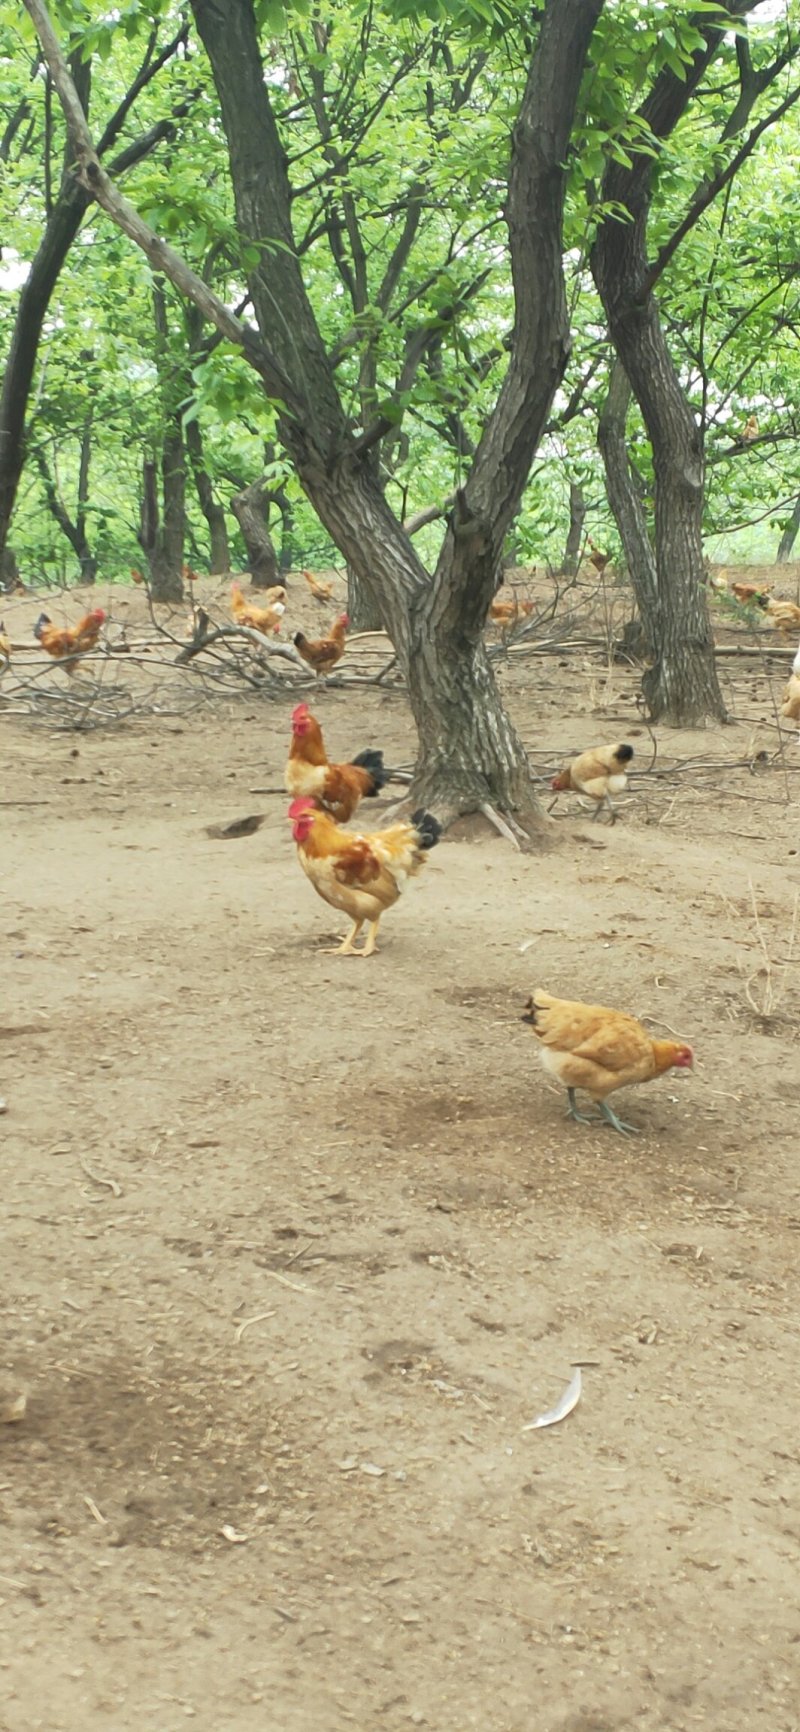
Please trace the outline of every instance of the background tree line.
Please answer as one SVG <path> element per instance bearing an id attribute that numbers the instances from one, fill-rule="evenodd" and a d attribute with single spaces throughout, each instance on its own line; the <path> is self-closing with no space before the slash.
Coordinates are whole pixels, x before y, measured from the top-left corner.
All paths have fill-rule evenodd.
<path id="1" fill-rule="evenodd" d="M 156 596 L 180 596 L 182 561 L 217 571 L 248 559 L 264 581 L 293 563 L 348 562 L 355 602 L 386 625 L 399 652 L 422 742 L 416 793 L 448 812 L 490 801 L 535 818 L 525 756 L 502 707 L 483 647 L 483 623 L 506 556 L 561 565 L 590 533 L 628 567 L 649 652 L 644 684 L 651 715 L 671 722 L 723 717 L 706 602 L 704 545 L 789 553 L 800 517 L 795 409 L 797 257 L 793 190 L 799 78 L 796 5 L 553 0 L 537 10 L 485 0 L 383 4 L 132 3 L 110 14 L 76 0 L 0 7 L 2 205 L 3 392 L 0 401 L 0 548 L 9 540 L 26 575 L 65 568 L 90 580 L 146 561 Z M 132 230 L 120 194 L 141 222 Z"/>

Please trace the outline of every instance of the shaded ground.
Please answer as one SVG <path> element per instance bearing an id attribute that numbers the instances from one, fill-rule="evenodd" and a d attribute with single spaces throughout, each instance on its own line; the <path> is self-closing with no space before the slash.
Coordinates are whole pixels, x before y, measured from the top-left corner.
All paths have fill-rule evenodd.
<path id="1" fill-rule="evenodd" d="M 0 1726 L 2 1732 L 280 1728 L 284 1732 L 429 1726 L 440 1732 L 597 1732 L 796 1728 L 798 1678 L 797 1121 L 799 972 L 789 956 L 798 884 L 798 747 L 779 765 L 636 782 L 615 829 L 589 823 L 571 797 L 560 798 L 550 854 L 519 856 L 481 825 L 443 843 L 409 898 L 386 918 L 383 953 L 366 967 L 318 952 L 337 927 L 298 870 L 280 798 L 250 792 L 281 781 L 291 703 L 255 701 L 79 737 L 15 719 L 4 722 L 2 1095 L 4 1369 L 30 1392 L 24 1423 L 0 1428 Z M 537 1066 L 520 1004 L 534 986 L 618 1004 L 694 1042 L 699 1068 L 623 1097 L 638 1139 L 565 1123 L 562 1098 Z M 542 775 L 572 746 L 630 736 L 644 767 L 652 753 L 627 673 L 578 656 L 513 662 L 504 676 L 510 705 Z M 659 734 L 657 765 L 775 752 L 774 710 L 762 666 L 736 663 L 735 726 L 709 735 Z M 315 705 L 340 756 L 374 743 L 395 763 L 413 755 L 402 693 L 325 691 Z M 527 1434 L 520 1428 L 559 1396 L 577 1359 L 587 1361 L 582 1404 L 560 1428 Z M 203 826 L 263 810 L 269 821 L 245 841 L 209 841 Z"/>

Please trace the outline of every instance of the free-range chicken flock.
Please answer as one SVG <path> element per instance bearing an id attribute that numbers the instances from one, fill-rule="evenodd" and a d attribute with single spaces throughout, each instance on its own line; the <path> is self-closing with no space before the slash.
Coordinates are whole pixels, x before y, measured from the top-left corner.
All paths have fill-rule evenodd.
<path id="1" fill-rule="evenodd" d="M 408 880 L 419 873 L 442 831 L 434 816 L 419 808 L 410 819 L 377 831 L 351 832 L 340 827 L 354 815 L 362 800 L 377 796 L 387 779 L 382 752 L 367 749 L 350 763 L 329 762 L 320 725 L 303 701 L 291 713 L 292 738 L 285 773 L 285 787 L 293 797 L 288 813 L 300 864 L 321 899 L 350 917 L 352 928 L 333 952 L 338 955 L 368 957 L 375 953 L 379 924 L 385 911 L 398 900 Z M 599 1108 L 601 1120 L 624 1134 L 632 1129 L 609 1107 L 607 1097 L 620 1087 L 653 1079 L 672 1067 L 691 1068 L 693 1050 L 682 1042 L 654 1040 L 634 1018 L 611 1009 L 558 999 L 539 989 L 528 1001 L 525 1018 L 539 1041 L 542 1065 L 567 1088 L 568 1116 L 580 1123 L 594 1122 L 576 1108 L 576 1089 L 584 1091 Z M 622 742 L 614 746 L 593 748 L 566 763 L 551 784 L 555 791 L 577 790 L 595 801 L 595 817 L 604 806 L 614 816 L 611 794 L 623 792 L 634 748 Z M 355 945 L 365 923 L 369 931 L 361 949 Z"/>
<path id="2" fill-rule="evenodd" d="M 288 813 L 300 865 L 320 898 L 349 917 L 352 927 L 333 953 L 368 958 L 377 952 L 377 936 L 382 916 L 399 899 L 407 883 L 421 872 L 428 854 L 441 838 L 441 826 L 432 814 L 418 808 L 409 820 L 368 832 L 344 830 L 363 800 L 378 796 L 388 779 L 381 751 L 367 749 L 347 763 L 330 763 L 319 723 L 304 702 L 291 712 L 292 736 L 284 783 L 292 798 Z M 537 988 L 527 1002 L 523 1019 L 537 1038 L 542 1066 L 567 1088 L 568 1116 L 579 1123 L 606 1122 L 622 1134 L 633 1130 L 608 1105 L 608 1097 L 621 1087 L 654 1079 L 672 1068 L 692 1068 L 693 1049 L 682 1041 L 653 1039 L 635 1018 L 608 1007 L 561 999 Z M 566 762 L 551 782 L 553 792 L 575 791 L 595 802 L 595 818 L 604 808 L 614 822 L 612 795 L 624 791 L 634 750 L 629 743 L 592 747 Z M 99 607 L 86 614 L 75 627 L 57 628 L 43 612 L 33 631 L 44 650 L 74 675 L 82 657 L 96 646 L 106 615 Z M 261 592 L 260 606 L 246 600 L 236 580 L 231 591 L 231 613 L 236 623 L 266 636 L 278 634 L 287 601 L 284 585 Z M 340 614 L 325 637 L 311 641 L 299 631 L 292 637 L 299 654 L 320 677 L 329 673 L 345 652 L 348 615 Z M 754 602 L 772 615 L 775 628 L 783 632 L 800 624 L 800 609 L 748 586 L 730 586 L 742 603 Z M 782 717 L 800 723 L 800 651 L 798 647 L 781 706 Z M 531 604 L 506 604 L 511 611 L 501 615 L 495 602 L 490 617 L 505 627 L 529 613 Z M 592 1119 L 577 1109 L 576 1090 L 584 1092 L 599 1108 L 599 1118 Z M 10 662 L 11 644 L 0 620 L 0 674 Z M 331 587 L 303 574 L 316 600 L 329 602 Z M 368 933 L 361 947 L 356 944 L 365 925 Z"/>

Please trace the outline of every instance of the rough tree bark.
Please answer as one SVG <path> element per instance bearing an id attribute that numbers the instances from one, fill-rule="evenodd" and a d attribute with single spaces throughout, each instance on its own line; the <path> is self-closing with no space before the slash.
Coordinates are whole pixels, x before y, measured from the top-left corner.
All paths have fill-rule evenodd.
<path id="1" fill-rule="evenodd" d="M 436 571 L 430 576 L 382 494 L 369 460 L 372 448 L 394 423 L 382 415 L 360 433 L 349 424 L 304 283 L 293 239 L 287 162 L 264 78 L 252 0 L 192 0 L 193 13 L 210 62 L 226 134 L 239 233 L 260 255 L 248 282 L 260 334 L 242 326 L 116 192 L 97 162 L 43 0 L 26 0 L 65 109 L 79 173 L 101 203 L 163 273 L 207 312 L 219 329 L 239 343 L 272 397 L 282 403 L 278 431 L 306 493 L 342 554 L 376 597 L 405 674 L 420 741 L 412 798 L 424 798 L 447 822 L 458 812 L 498 806 L 533 820 L 539 811 L 523 746 L 504 711 L 484 645 L 483 626 L 496 586 L 504 537 L 513 519 L 570 350 L 562 253 L 566 166 L 578 92 L 592 34 L 604 0 L 546 0 L 514 133 L 506 207 L 516 316 L 505 380 L 448 523 Z"/>
<path id="2" fill-rule="evenodd" d="M 800 526 L 800 495 L 796 500 L 790 517 L 782 533 L 777 551 L 776 559 L 779 564 L 790 560 Z"/>
<path id="3" fill-rule="evenodd" d="M 230 556 L 226 521 L 224 507 L 215 499 L 211 480 L 205 465 L 202 434 L 197 421 L 192 419 L 185 427 L 186 446 L 199 503 L 208 528 L 210 551 L 210 573 L 214 575 L 230 571 Z"/>
<path id="4" fill-rule="evenodd" d="M 185 474 L 180 427 L 172 427 L 165 437 L 161 462 L 161 479 L 163 499 L 163 520 L 159 504 L 158 465 L 151 459 L 145 459 L 143 466 L 143 492 L 138 539 L 148 562 L 150 591 L 154 601 L 166 603 L 179 603 L 184 597 L 184 588 L 181 574 L 185 524 L 184 508 Z"/>
<path id="5" fill-rule="evenodd" d="M 569 503 L 569 526 L 564 553 L 560 568 L 560 575 L 573 577 L 577 574 L 583 538 L 587 507 L 582 485 L 571 481 Z"/>
<path id="6" fill-rule="evenodd" d="M 248 566 L 253 586 L 257 588 L 267 588 L 280 582 L 278 562 L 268 525 L 269 511 L 269 500 L 265 483 L 260 479 L 250 484 L 231 499 L 231 508 L 239 524 L 247 552 Z"/>
<path id="7" fill-rule="evenodd" d="M 652 655 L 658 632 L 658 585 L 656 563 L 641 495 L 630 462 L 626 432 L 627 414 L 632 392 L 621 363 L 618 359 L 612 367 L 607 395 L 598 422 L 598 443 L 604 466 L 607 496 L 620 536 L 639 614 L 647 653 Z M 649 672 L 643 682 L 646 697 L 651 701 L 646 690 Z"/>
<path id="8" fill-rule="evenodd" d="M 601 198 L 609 207 L 591 252 L 592 272 L 606 312 L 611 338 L 641 410 L 652 448 L 655 480 L 656 606 L 653 615 L 653 663 L 646 676 L 645 691 L 653 719 L 679 725 L 727 719 L 716 672 L 713 639 L 707 604 L 702 538 L 704 466 L 701 434 L 684 393 L 664 333 L 652 286 L 676 247 L 723 182 L 713 176 L 703 183 L 684 218 L 651 266 L 647 254 L 647 229 L 653 182 L 654 156 L 635 152 L 627 163 L 611 160 L 602 181 Z M 665 68 L 639 111 L 650 132 L 658 139 L 668 138 L 689 104 L 725 36 L 719 24 L 697 19 L 703 40 L 681 76 Z M 758 0 L 729 0 L 729 13 L 743 18 Z M 741 103 L 730 117 L 726 135 L 738 128 Z"/>
<path id="9" fill-rule="evenodd" d="M 382 629 L 382 620 L 380 608 L 374 592 L 366 588 L 355 569 L 350 565 L 347 576 L 347 610 L 350 621 L 350 630 L 355 632 L 378 631 Z"/>
<path id="10" fill-rule="evenodd" d="M 652 448 L 655 480 L 655 521 L 657 601 L 649 627 L 654 659 L 647 673 L 647 700 L 652 718 L 676 725 L 699 724 L 709 719 L 726 720 L 726 710 L 717 679 L 712 631 L 706 601 L 702 529 L 704 494 L 703 455 L 699 430 L 671 359 L 653 294 L 642 293 L 647 267 L 646 241 L 647 199 L 636 209 L 629 193 L 630 222 L 607 216 L 600 230 L 592 255 L 593 270 L 609 323 L 611 338 L 639 403 Z"/>

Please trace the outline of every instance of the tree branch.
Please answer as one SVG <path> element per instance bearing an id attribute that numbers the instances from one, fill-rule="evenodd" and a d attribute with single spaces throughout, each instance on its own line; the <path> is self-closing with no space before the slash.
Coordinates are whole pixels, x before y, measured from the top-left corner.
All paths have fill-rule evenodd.
<path id="1" fill-rule="evenodd" d="M 64 111 L 79 182 L 146 255 L 157 272 L 166 276 L 182 293 L 190 297 L 224 337 L 243 350 L 272 398 L 282 401 L 290 412 L 297 414 L 301 407 L 295 390 L 274 356 L 252 328 L 241 323 L 173 249 L 156 235 L 115 187 L 99 162 L 84 113 L 46 7 L 42 0 L 23 0 L 37 31 L 42 50 Z"/>

